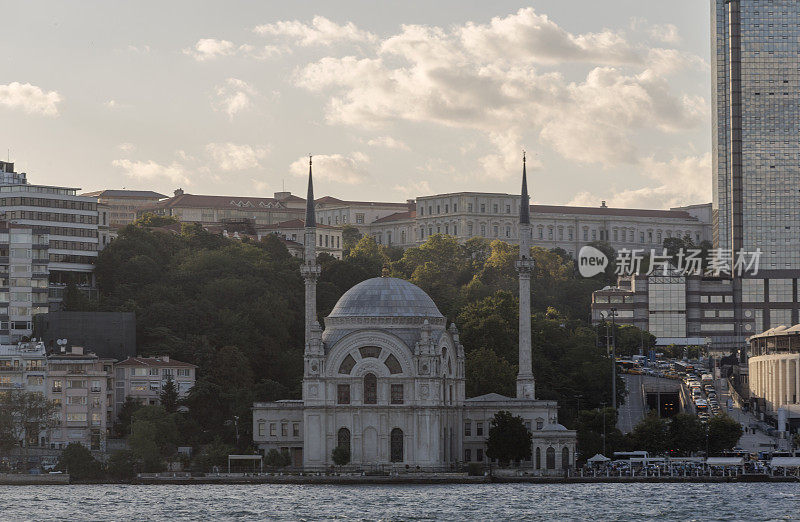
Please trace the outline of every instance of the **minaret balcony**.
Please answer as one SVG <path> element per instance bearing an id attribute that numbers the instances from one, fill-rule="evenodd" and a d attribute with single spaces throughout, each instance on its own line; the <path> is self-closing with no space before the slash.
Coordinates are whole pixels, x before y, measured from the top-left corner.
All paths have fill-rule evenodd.
<path id="1" fill-rule="evenodd" d="M 533 270 L 535 263 L 533 259 L 528 258 L 524 259 L 519 259 L 515 262 L 515 266 L 518 271 L 523 272 L 529 272 Z"/>

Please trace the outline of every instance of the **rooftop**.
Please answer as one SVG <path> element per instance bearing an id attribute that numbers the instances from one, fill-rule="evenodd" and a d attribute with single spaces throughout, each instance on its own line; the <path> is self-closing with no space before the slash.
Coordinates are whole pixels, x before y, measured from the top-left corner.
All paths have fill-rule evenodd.
<path id="1" fill-rule="evenodd" d="M 279 229 L 301 229 L 305 227 L 305 220 L 301 219 L 294 219 L 278 223 L 258 226 L 258 229 L 262 230 Z M 316 226 L 318 228 L 339 229 L 341 227 L 336 227 L 317 223 Z"/>
<path id="2" fill-rule="evenodd" d="M 384 223 L 389 222 L 411 220 L 416 218 L 416 211 L 407 211 L 405 212 L 397 212 L 373 221 L 373 223 Z"/>
<path id="3" fill-rule="evenodd" d="M 196 368 L 196 365 L 180 361 L 165 356 L 163 357 L 130 357 L 119 363 L 117 363 L 117 366 L 133 366 L 156 367 L 179 367 Z"/>
<path id="4" fill-rule="evenodd" d="M 317 206 L 324 205 L 345 205 L 366 206 L 408 208 L 409 204 L 408 202 L 399 203 L 397 202 L 385 202 L 363 201 L 357 201 L 343 200 L 330 196 L 325 196 L 314 201 Z"/>
<path id="5" fill-rule="evenodd" d="M 153 191 L 139 190 L 110 189 L 108 190 L 102 190 L 81 194 L 82 196 L 101 197 L 128 198 L 165 199 L 167 196 Z"/>
<path id="6" fill-rule="evenodd" d="M 530 209 L 533 214 L 576 214 L 606 216 L 633 217 L 672 218 L 673 219 L 698 220 L 686 211 L 672 210 L 628 209 L 630 208 L 594 207 L 568 206 L 551 205 L 531 205 Z"/>

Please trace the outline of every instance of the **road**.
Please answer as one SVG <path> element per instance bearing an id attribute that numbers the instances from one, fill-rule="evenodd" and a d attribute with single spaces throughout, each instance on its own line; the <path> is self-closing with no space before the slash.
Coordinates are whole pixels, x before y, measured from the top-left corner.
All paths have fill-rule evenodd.
<path id="1" fill-rule="evenodd" d="M 628 393 L 624 403 L 618 408 L 618 418 L 617 427 L 621 430 L 623 434 L 631 432 L 633 428 L 647 413 L 647 406 L 642 392 L 644 383 L 642 375 L 625 374 L 621 376 L 625 382 Z"/>

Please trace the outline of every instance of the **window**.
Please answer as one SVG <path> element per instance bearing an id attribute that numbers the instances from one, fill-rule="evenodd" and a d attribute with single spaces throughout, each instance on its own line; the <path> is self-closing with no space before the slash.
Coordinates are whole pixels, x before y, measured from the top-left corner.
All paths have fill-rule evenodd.
<path id="1" fill-rule="evenodd" d="M 274 423 L 270 423 L 269 433 L 272 437 L 276 436 L 276 424 Z"/>
<path id="2" fill-rule="evenodd" d="M 404 443 L 403 438 L 403 434 L 402 430 L 398 428 L 394 428 L 391 432 L 390 437 L 390 462 L 403 462 L 403 447 Z"/>
<path id="3" fill-rule="evenodd" d="M 293 423 L 292 428 L 293 437 L 299 437 L 300 435 L 299 424 L 297 423 Z"/>
<path id="4" fill-rule="evenodd" d="M 346 448 L 350 453 L 350 444 L 351 434 L 349 428 L 343 427 L 338 430 L 337 435 L 337 446 Z"/>
<path id="5" fill-rule="evenodd" d="M 101 414 L 99 413 L 92 413 L 91 422 L 93 426 L 97 426 L 101 425 Z"/>
<path id="6" fill-rule="evenodd" d="M 469 449 L 465 449 L 464 452 L 464 461 L 467 462 L 471 462 L 471 450 Z"/>
<path id="7" fill-rule="evenodd" d="M 480 207 L 480 211 L 481 213 L 485 213 L 485 204 L 481 204 Z"/>
<path id="8" fill-rule="evenodd" d="M 356 223 L 359 224 L 363 224 L 364 222 L 364 214 L 362 213 L 357 213 L 356 216 Z"/>
<path id="9" fill-rule="evenodd" d="M 542 430 L 543 428 L 543 420 L 541 419 L 537 419 L 536 424 L 536 429 L 538 430 Z"/>
<path id="10" fill-rule="evenodd" d="M 177 375 L 180 377 L 189 377 L 190 375 L 190 369 L 186 368 L 179 368 L 177 371 Z"/>
<path id="11" fill-rule="evenodd" d="M 467 210 L 469 213 L 473 212 L 473 205 L 472 203 L 468 203 L 467 206 Z"/>
<path id="12" fill-rule="evenodd" d="M 555 470 L 555 450 L 553 447 L 549 447 L 546 451 L 546 468 L 549 470 Z"/>
<path id="13" fill-rule="evenodd" d="M 157 368 L 150 368 L 149 371 L 149 375 L 151 376 L 155 376 L 159 375 L 159 369 Z"/>
<path id="14" fill-rule="evenodd" d="M 286 423 L 281 423 L 281 436 L 283 437 L 287 437 L 288 435 L 288 424 Z"/>
<path id="15" fill-rule="evenodd" d="M 541 469 L 541 450 L 538 446 L 535 451 L 535 468 L 537 469 Z"/>
<path id="16" fill-rule="evenodd" d="M 355 359 L 349 354 L 348 354 L 343 361 L 339 369 L 339 374 L 349 375 L 356 363 Z"/>
<path id="17" fill-rule="evenodd" d="M 67 413 L 67 414 L 66 418 L 67 422 L 86 422 L 87 420 L 87 414 L 85 413 Z"/>
<path id="18" fill-rule="evenodd" d="M 403 388 L 403 384 L 391 384 L 391 404 L 404 404 L 404 398 L 403 394 L 404 392 Z"/>
<path id="19" fill-rule="evenodd" d="M 258 425 L 258 435 L 262 437 L 265 435 L 265 422 L 259 422 Z"/>
<path id="20" fill-rule="evenodd" d="M 478 448 L 476 451 L 476 460 L 479 462 L 483 462 L 484 458 L 483 457 L 483 450 L 482 448 Z"/>
<path id="21" fill-rule="evenodd" d="M 493 211 L 496 215 L 499 211 L 499 206 L 498 204 L 494 204 L 493 207 Z"/>
<path id="22" fill-rule="evenodd" d="M 75 405 L 85 405 L 87 402 L 87 398 L 84 396 L 69 396 L 68 399 L 68 404 Z"/>
<path id="23" fill-rule="evenodd" d="M 471 436 L 471 421 L 465 421 L 464 426 L 464 436 Z"/>
<path id="24" fill-rule="evenodd" d="M 337 404 L 350 404 L 350 384 L 337 384 Z"/>
<path id="25" fill-rule="evenodd" d="M 369 373 L 364 376 L 363 382 L 364 388 L 364 404 L 377 404 L 377 379 L 375 375 L 371 373 Z"/>
<path id="26" fill-rule="evenodd" d="M 570 461 L 569 454 L 569 450 L 566 446 L 562 450 L 562 469 L 566 470 L 567 469 L 569 468 Z"/>
<path id="27" fill-rule="evenodd" d="M 476 422 L 476 436 L 483 436 L 483 422 Z"/>

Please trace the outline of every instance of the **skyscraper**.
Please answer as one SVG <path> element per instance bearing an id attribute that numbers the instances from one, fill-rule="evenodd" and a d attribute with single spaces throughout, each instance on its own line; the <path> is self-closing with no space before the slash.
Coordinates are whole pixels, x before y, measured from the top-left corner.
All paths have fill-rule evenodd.
<path id="1" fill-rule="evenodd" d="M 738 339 L 770 327 L 797 323 L 798 278 L 800 274 L 800 106 L 800 4 L 795 0 L 711 0 L 713 136 L 713 202 L 715 243 L 721 248 L 736 252 L 762 250 L 759 274 L 732 279 L 734 321 L 730 328 Z"/>

